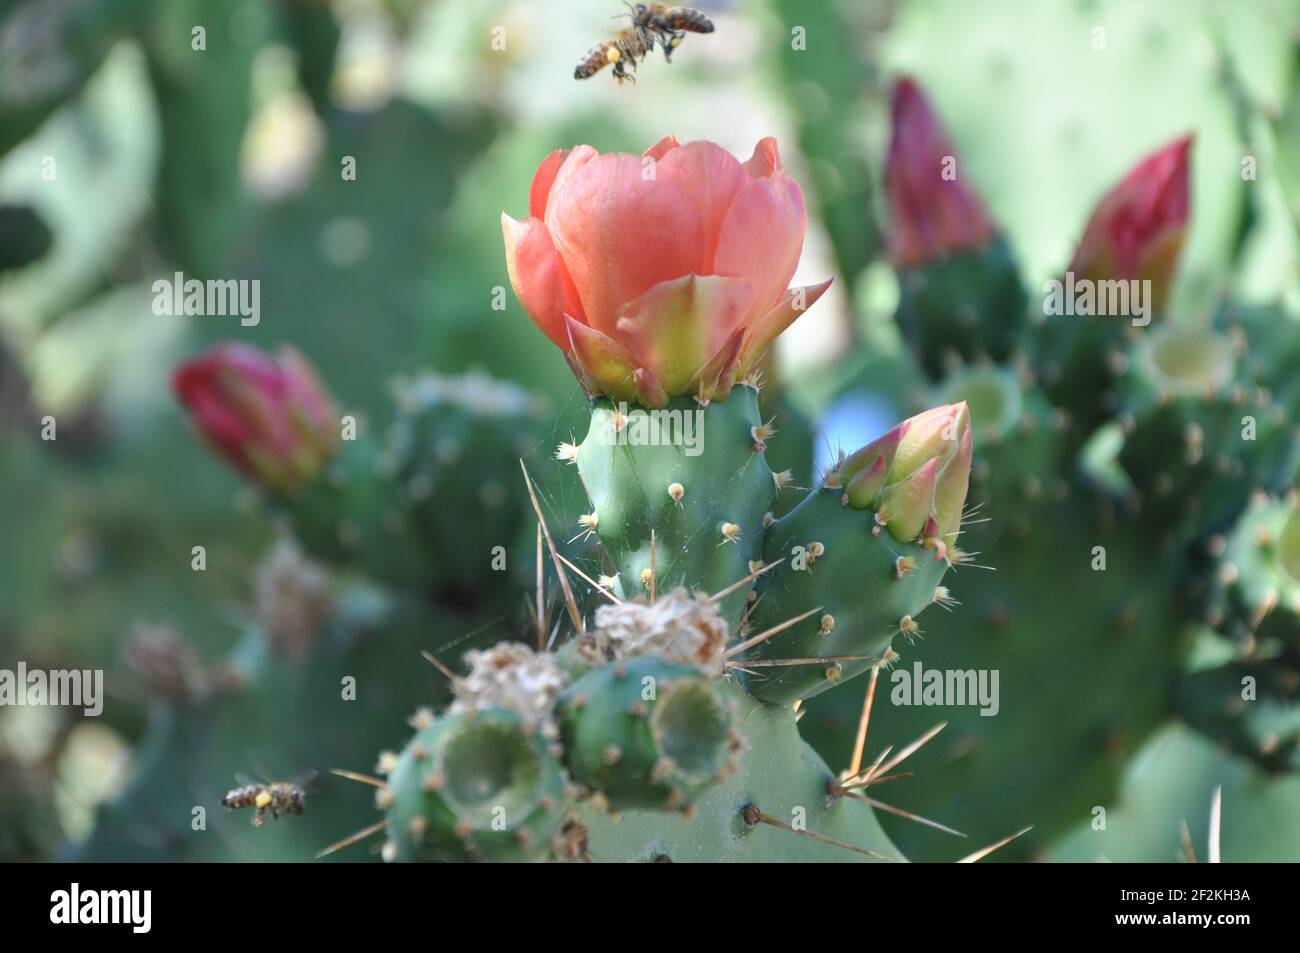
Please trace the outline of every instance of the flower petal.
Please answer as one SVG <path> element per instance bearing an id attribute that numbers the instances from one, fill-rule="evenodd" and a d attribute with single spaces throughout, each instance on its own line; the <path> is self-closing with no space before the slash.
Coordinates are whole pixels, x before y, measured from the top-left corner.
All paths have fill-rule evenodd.
<path id="1" fill-rule="evenodd" d="M 735 332 L 710 360 L 697 372 L 690 383 L 688 391 L 703 400 L 712 401 L 725 399 L 730 393 L 738 377 L 745 328 L 738 328 Z"/>
<path id="2" fill-rule="evenodd" d="M 698 372 L 742 326 L 751 306 L 753 291 L 748 278 L 688 275 L 682 278 L 658 283 L 630 303 L 622 310 L 617 323 L 617 339 L 636 355 L 642 365 L 651 369 L 665 390 L 673 394 L 685 393 Z"/>
<path id="3" fill-rule="evenodd" d="M 635 373 L 638 365 L 634 356 L 618 343 L 598 331 L 566 315 L 565 321 L 570 341 L 569 351 L 575 368 L 580 368 L 585 378 L 584 383 L 589 392 L 603 394 L 617 400 L 635 401 L 638 395 Z"/>
<path id="4" fill-rule="evenodd" d="M 531 184 L 529 199 L 529 213 L 532 218 L 544 219 L 548 200 L 556 175 L 572 150 L 565 149 L 552 152 L 539 164 Z"/>
<path id="5" fill-rule="evenodd" d="M 712 269 L 708 273 L 749 276 L 755 283 L 755 317 L 764 313 L 775 305 L 787 288 L 799 261 L 807 217 L 801 191 L 793 179 L 782 172 L 767 177 L 750 179 L 738 192 L 721 227 Z"/>
<path id="6" fill-rule="evenodd" d="M 523 307 L 540 330 L 558 346 L 567 351 L 569 345 L 569 336 L 564 324 L 564 315 L 567 309 L 563 268 L 545 224 L 535 217 L 518 222 L 503 212 L 501 219 L 505 245 L 507 269 L 512 286 Z"/>
<path id="7" fill-rule="evenodd" d="M 710 142 L 693 142 L 663 150 L 664 142 L 642 157 L 623 155 L 598 156 L 570 172 L 574 159 L 567 161 L 556 180 L 546 218 L 558 251 L 571 272 L 588 324 L 610 334 L 620 306 L 659 282 L 691 274 L 715 274 L 714 256 L 722 226 L 747 175 L 733 155 Z"/>
<path id="8" fill-rule="evenodd" d="M 783 167 L 780 156 L 777 142 L 774 137 L 765 137 L 757 143 L 750 159 L 745 162 L 744 166 L 752 177 L 766 177 L 782 171 Z"/>
<path id="9" fill-rule="evenodd" d="M 673 149 L 677 148 L 681 144 L 672 136 L 670 135 L 663 138 L 647 149 L 641 154 L 644 156 L 649 156 L 657 160 L 661 158 Z"/>
<path id="10" fill-rule="evenodd" d="M 773 308 L 749 325 L 742 351 L 741 377 L 748 375 L 764 357 L 774 340 L 819 299 L 832 283 L 833 278 L 816 285 L 790 289 Z"/>

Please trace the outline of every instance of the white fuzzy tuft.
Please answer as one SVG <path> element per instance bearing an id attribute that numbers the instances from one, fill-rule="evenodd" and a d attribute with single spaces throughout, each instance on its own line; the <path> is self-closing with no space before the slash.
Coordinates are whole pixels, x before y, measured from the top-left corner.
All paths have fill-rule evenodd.
<path id="1" fill-rule="evenodd" d="M 616 660 L 651 655 L 672 663 L 691 665 L 712 676 L 719 676 L 723 670 L 724 654 L 729 636 L 729 629 L 717 606 L 678 588 L 651 604 L 643 602 L 625 602 L 619 605 L 604 605 L 596 610 L 593 636 L 599 649 L 606 657 Z"/>
<path id="2" fill-rule="evenodd" d="M 465 714 L 497 707 L 513 712 L 530 728 L 540 728 L 549 735 L 553 730 L 551 715 L 555 700 L 564 680 L 550 653 L 537 652 L 522 643 L 501 643 L 487 650 L 466 652 L 465 659 L 470 671 L 455 683 L 456 698 L 450 709 L 453 714 Z"/>

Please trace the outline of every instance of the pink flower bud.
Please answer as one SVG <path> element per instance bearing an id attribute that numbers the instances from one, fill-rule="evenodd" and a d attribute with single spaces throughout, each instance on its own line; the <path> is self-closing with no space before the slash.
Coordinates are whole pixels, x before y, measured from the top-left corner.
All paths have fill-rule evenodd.
<path id="1" fill-rule="evenodd" d="M 844 501 L 855 509 L 875 509 L 878 521 L 896 539 L 903 542 L 924 538 L 926 545 L 936 549 L 936 557 L 945 557 L 959 530 L 972 464 L 973 442 L 969 411 L 965 402 L 932 408 L 901 423 L 885 435 L 848 458 L 842 466 L 841 478 L 847 478 Z"/>
<path id="2" fill-rule="evenodd" d="M 208 442 L 238 468 L 269 489 L 288 494 L 320 471 L 336 447 L 339 423 L 332 400 L 319 381 L 312 367 L 295 349 L 284 347 L 276 357 L 244 344 L 223 344 L 175 369 L 172 380 L 174 392 Z"/>
<path id="3" fill-rule="evenodd" d="M 956 164 L 956 153 L 933 110 L 913 81 L 903 77 L 895 86 L 892 102 L 893 127 L 886 168 L 886 186 L 892 217 L 888 239 L 891 258 L 899 266 L 912 266 L 970 249 L 987 246 L 997 233 L 977 194 L 963 182 Z"/>
<path id="4" fill-rule="evenodd" d="M 1189 153 L 1193 138 L 1186 136 L 1147 156 L 1099 203 L 1088 222 L 1069 269 L 1077 279 L 1100 280 L 1151 280 L 1154 308 L 1159 308 L 1169 289 L 1185 235 L 1189 214 Z"/>

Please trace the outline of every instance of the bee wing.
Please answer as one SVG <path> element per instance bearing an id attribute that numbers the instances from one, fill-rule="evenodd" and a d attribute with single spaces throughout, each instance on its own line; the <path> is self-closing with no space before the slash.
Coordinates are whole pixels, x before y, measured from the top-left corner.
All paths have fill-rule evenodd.
<path id="1" fill-rule="evenodd" d="M 319 786 L 319 772 L 314 769 L 310 769 L 300 773 L 296 778 L 294 784 L 304 792 L 309 794 L 318 792 Z"/>
<path id="2" fill-rule="evenodd" d="M 247 775 L 240 773 L 235 773 L 234 777 L 239 786 L 250 786 L 255 785 L 258 783 L 252 779 Z"/>

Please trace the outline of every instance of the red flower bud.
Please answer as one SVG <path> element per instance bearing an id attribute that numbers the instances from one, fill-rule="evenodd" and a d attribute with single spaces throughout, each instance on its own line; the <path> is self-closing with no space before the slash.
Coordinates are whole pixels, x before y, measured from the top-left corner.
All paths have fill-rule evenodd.
<path id="1" fill-rule="evenodd" d="M 318 473 L 333 452 L 338 438 L 338 417 L 332 401 L 310 365 L 295 349 L 284 347 L 276 357 L 244 344 L 224 344 L 174 369 L 173 390 L 207 440 L 234 465 L 269 489 L 287 494 Z"/>
<path id="2" fill-rule="evenodd" d="M 912 80 L 903 77 L 895 87 L 892 100 L 893 127 L 886 168 L 886 189 L 893 218 L 888 238 L 891 258 L 899 266 L 911 266 L 969 249 L 984 248 L 997 233 L 978 196 L 956 176 L 956 154 L 933 110 Z"/>
<path id="3" fill-rule="evenodd" d="M 1101 200 L 1090 218 L 1070 266 L 1076 279 L 1103 280 L 1151 280 L 1154 304 L 1157 309 L 1168 291 L 1185 235 L 1189 214 L 1189 153 L 1192 139 L 1189 135 L 1166 146 L 1145 158 Z"/>

